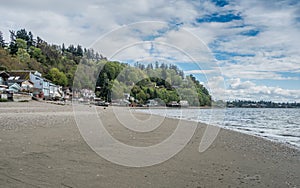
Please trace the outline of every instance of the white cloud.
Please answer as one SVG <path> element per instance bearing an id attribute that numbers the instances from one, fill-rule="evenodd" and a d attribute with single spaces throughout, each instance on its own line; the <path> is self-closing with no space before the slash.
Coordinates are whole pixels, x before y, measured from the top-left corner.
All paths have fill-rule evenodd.
<path id="1" fill-rule="evenodd" d="M 218 71 L 214 69 L 208 70 L 204 70 L 198 69 L 200 70 L 193 70 L 185 71 L 183 72 L 187 75 L 190 74 L 211 74 L 218 73 Z"/>
<path id="2" fill-rule="evenodd" d="M 300 57 L 297 49 L 299 49 L 300 39 L 298 36 L 300 32 L 300 28 L 295 23 L 295 19 L 297 16 L 296 12 L 299 11 L 299 6 L 289 5 L 292 1 L 252 1 L 236 1 L 235 6 L 230 8 L 239 9 L 243 17 L 243 24 L 248 26 L 241 28 L 244 29 L 249 29 L 252 27 L 259 31 L 258 35 L 253 37 L 251 36 L 246 36 L 236 35 L 242 30 L 239 28 L 224 29 L 231 32 L 229 33 L 223 32 L 224 26 L 216 38 L 218 40 L 220 36 L 224 36 L 225 40 L 219 42 L 215 50 L 223 51 L 240 54 L 253 54 L 253 57 L 246 57 L 236 56 L 227 60 L 230 61 L 234 60 L 238 64 L 239 68 L 242 72 L 253 71 L 288 71 L 293 72 L 300 68 Z M 229 62 L 228 70 L 234 66 Z"/>
<path id="3" fill-rule="evenodd" d="M 4 32 L 8 33 L 8 29 L 12 29 L 16 30 L 25 27 L 32 30 L 35 33 L 39 35 L 45 31 L 53 32 L 53 36 L 45 35 L 45 39 L 52 42 L 61 43 L 61 41 L 65 41 L 69 43 L 76 41 L 87 46 L 105 33 L 124 25 L 136 22 L 145 21 L 169 21 L 178 19 L 181 22 L 188 22 L 188 20 L 192 20 L 197 16 L 197 12 L 192 4 L 186 1 L 173 1 L 167 2 L 162 0 L 152 1 L 143 0 L 137 1 L 120 1 L 122 0 L 110 1 L 105 0 L 99 1 L 92 0 L 82 1 L 60 1 L 56 0 L 48 1 L 40 1 L 30 0 L 26 1 L 12 0 L 1 4 L 0 10 L 3 15 L 2 16 L 0 24 L 0 29 Z M 65 37 L 65 33 L 69 33 L 70 31 L 78 34 L 77 35 Z M 59 24 L 61 20 L 65 20 L 63 27 Z M 41 16 L 42 12 L 48 12 L 47 15 Z M 48 21 L 55 23 L 52 25 L 48 25 Z M 63 30 L 55 30 L 60 27 Z"/>
<path id="4" fill-rule="evenodd" d="M 214 99 L 219 100 L 219 99 L 224 100 L 233 100 L 237 99 L 244 100 L 272 100 L 278 102 L 283 102 L 281 101 L 290 102 L 300 102 L 300 89 L 296 90 L 286 89 L 279 87 L 270 87 L 262 85 L 258 85 L 248 80 L 246 81 L 242 81 L 238 78 L 232 79 L 225 81 L 224 78 L 219 76 L 214 78 L 210 79 L 206 85 L 210 90 Z M 222 87 L 225 83 L 228 87 Z"/>

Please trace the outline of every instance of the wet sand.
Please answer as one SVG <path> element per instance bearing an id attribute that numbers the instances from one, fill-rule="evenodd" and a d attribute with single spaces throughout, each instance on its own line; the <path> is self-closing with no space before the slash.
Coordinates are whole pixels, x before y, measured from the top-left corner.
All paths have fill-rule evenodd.
<path id="1" fill-rule="evenodd" d="M 110 162 L 97 155 L 85 142 L 80 134 L 74 118 L 73 108 L 69 105 L 64 106 L 37 102 L 27 103 L 0 103 L 0 187 L 300 187 L 300 151 L 289 147 L 260 138 L 222 129 L 213 143 L 205 152 L 199 154 L 198 149 L 206 125 L 198 124 L 195 134 L 185 148 L 172 158 L 160 164 L 148 167 L 137 168 L 121 166 Z M 178 120 L 172 119 L 165 119 L 160 127 L 149 133 L 138 133 L 130 131 L 122 126 L 110 108 L 97 107 L 98 113 L 100 113 L 107 130 L 120 141 L 134 146 L 147 146 L 158 143 L 168 137 L 176 127 Z M 135 115 L 139 120 L 147 119 L 149 115 L 136 113 Z"/>

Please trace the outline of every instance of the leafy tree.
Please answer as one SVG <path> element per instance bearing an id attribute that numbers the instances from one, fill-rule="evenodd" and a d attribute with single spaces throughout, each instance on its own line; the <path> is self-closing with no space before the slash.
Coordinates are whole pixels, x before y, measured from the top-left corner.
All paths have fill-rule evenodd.
<path id="1" fill-rule="evenodd" d="M 16 40 L 16 44 L 19 50 L 20 48 L 23 49 L 27 49 L 27 46 L 26 41 L 20 38 L 17 38 Z"/>
<path id="2" fill-rule="evenodd" d="M 17 54 L 17 56 L 21 62 L 26 63 L 24 62 L 29 62 L 30 58 L 30 56 L 25 49 L 19 48 Z"/>
<path id="3" fill-rule="evenodd" d="M 42 63 L 46 63 L 46 57 L 43 53 L 41 49 L 33 46 L 31 46 L 28 51 L 29 51 L 29 53 L 31 57 L 32 58 L 36 59 L 38 62 Z"/>
<path id="4" fill-rule="evenodd" d="M 29 62 L 30 58 L 30 55 L 28 54 L 26 49 L 27 47 L 26 41 L 22 40 L 24 39 L 17 38 L 16 40 L 16 44 L 18 48 L 17 55 L 17 56 L 20 60 L 20 61 L 24 63 L 25 62 Z"/>
<path id="5" fill-rule="evenodd" d="M 147 98 L 147 96 L 143 90 L 139 90 L 141 91 L 136 94 L 136 98 L 139 99 L 140 102 L 142 103 L 146 102 Z"/>
<path id="6" fill-rule="evenodd" d="M 167 77 L 167 73 L 166 69 L 162 68 L 161 77 L 163 80 L 166 80 L 168 76 Z"/>
<path id="7" fill-rule="evenodd" d="M 51 68 L 48 75 L 48 78 L 54 82 L 55 84 L 63 86 L 66 86 L 68 81 L 66 75 L 62 72 L 61 72 L 56 68 Z"/>

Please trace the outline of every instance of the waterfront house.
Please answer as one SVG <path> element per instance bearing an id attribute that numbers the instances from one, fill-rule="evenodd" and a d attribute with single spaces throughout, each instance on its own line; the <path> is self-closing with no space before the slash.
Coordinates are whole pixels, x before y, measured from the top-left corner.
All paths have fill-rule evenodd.
<path id="1" fill-rule="evenodd" d="M 21 91 L 21 87 L 18 83 L 14 83 L 10 85 L 8 90 L 14 92 L 12 93 L 17 93 Z"/>
<path id="2" fill-rule="evenodd" d="M 10 75 L 8 73 L 4 71 L 0 71 L 0 98 L 1 100 L 5 100 L 9 99 L 10 95 L 7 89 L 8 89 L 8 85 L 7 81 Z"/>
<path id="3" fill-rule="evenodd" d="M 180 107 L 180 104 L 176 101 L 172 101 L 167 104 L 165 105 L 168 107 Z"/>
<path id="4" fill-rule="evenodd" d="M 179 102 L 180 106 L 181 107 L 189 107 L 189 102 L 186 100 L 182 100 Z"/>
<path id="5" fill-rule="evenodd" d="M 43 87 L 42 85 L 42 90 L 44 94 L 44 98 L 46 99 L 50 99 L 51 98 L 50 93 L 50 83 L 52 82 L 44 78 L 42 78 L 43 80 L 42 79 L 43 85 L 42 83 Z"/>
<path id="6" fill-rule="evenodd" d="M 25 92 L 27 92 L 31 91 L 34 86 L 34 83 L 29 80 L 24 80 L 26 81 L 22 81 L 20 85 L 21 85 L 21 90 Z"/>
<path id="7" fill-rule="evenodd" d="M 130 100 L 130 93 L 123 93 L 124 99 L 129 100 Z"/>
<path id="8" fill-rule="evenodd" d="M 31 80 L 34 84 L 34 88 L 36 88 L 41 89 L 39 90 L 43 93 L 43 97 L 46 99 L 49 99 L 50 97 L 50 81 L 42 77 L 42 74 L 37 71 L 29 71 L 30 82 Z"/>
<path id="9" fill-rule="evenodd" d="M 50 89 L 49 92 L 50 98 L 55 100 L 59 99 L 63 97 L 63 94 L 62 87 L 54 84 L 50 82 L 49 85 L 50 86 L 49 89 Z"/>
<path id="10" fill-rule="evenodd" d="M 42 74 L 37 71 L 29 70 L 20 70 L 18 71 L 11 71 L 10 73 L 10 77 L 11 77 L 9 82 L 13 82 L 13 80 L 23 80 L 23 81 L 27 80 L 28 82 L 26 83 L 24 83 L 24 87 L 28 86 L 28 85 L 30 82 L 33 83 L 33 88 L 39 89 L 42 94 L 43 94 L 43 98 L 48 99 L 50 98 L 50 83 L 52 82 L 42 77 Z"/>
<path id="11" fill-rule="evenodd" d="M 19 76 L 10 76 L 7 81 L 8 86 L 11 88 L 13 88 L 14 92 L 18 92 L 20 91 L 24 92 L 28 92 L 34 87 L 33 82 L 32 82 L 29 80 L 25 80 Z M 20 86 L 17 86 L 18 85 Z"/>
<path id="12" fill-rule="evenodd" d="M 151 99 L 147 101 L 146 104 L 147 107 L 156 106 L 158 106 L 159 105 L 157 100 Z"/>

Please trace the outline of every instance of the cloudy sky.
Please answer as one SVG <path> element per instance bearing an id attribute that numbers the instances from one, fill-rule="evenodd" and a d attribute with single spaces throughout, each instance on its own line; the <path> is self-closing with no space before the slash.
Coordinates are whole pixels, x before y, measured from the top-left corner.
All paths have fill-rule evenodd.
<path id="1" fill-rule="evenodd" d="M 53 0 L 44 1 L 30 0 L 9 0 L 1 3 L 0 9 L 1 15 L 0 28 L 8 42 L 9 38 L 9 30 L 17 30 L 23 28 L 51 43 L 60 44 L 80 44 L 85 47 L 92 47 L 111 59 L 120 60 L 126 62 L 145 62 L 157 61 L 175 63 L 183 69 L 187 75 L 191 73 L 199 78 L 209 89 L 215 99 L 243 99 L 300 102 L 300 2 L 296 0 L 199 0 L 166 1 L 158 0 L 153 1 L 141 0 L 136 1 L 106 0 L 65 1 Z"/>

